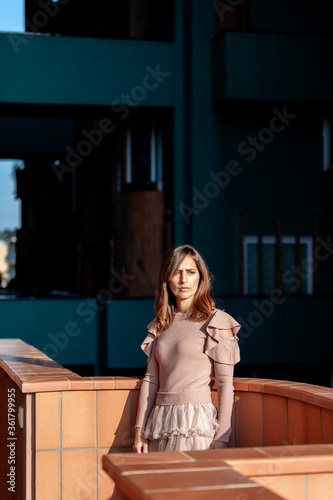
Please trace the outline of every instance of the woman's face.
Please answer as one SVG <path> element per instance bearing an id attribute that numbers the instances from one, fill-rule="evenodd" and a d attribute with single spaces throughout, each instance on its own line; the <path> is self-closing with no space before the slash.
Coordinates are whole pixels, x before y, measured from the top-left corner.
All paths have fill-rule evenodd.
<path id="1" fill-rule="evenodd" d="M 192 257 L 186 256 L 174 274 L 170 277 L 169 282 L 170 289 L 175 297 L 177 304 L 177 308 L 180 310 L 186 310 L 191 306 L 200 281 L 200 274 L 196 264 Z"/>

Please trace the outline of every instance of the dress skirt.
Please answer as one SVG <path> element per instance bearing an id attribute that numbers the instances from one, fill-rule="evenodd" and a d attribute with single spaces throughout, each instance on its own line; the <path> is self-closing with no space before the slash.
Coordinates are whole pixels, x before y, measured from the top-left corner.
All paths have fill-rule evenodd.
<path id="1" fill-rule="evenodd" d="M 148 451 L 181 451 L 204 450 L 209 449 L 219 425 L 217 418 L 217 411 L 213 403 L 188 403 L 190 404 L 170 405 L 155 405 L 151 412 L 146 425 L 143 437 L 148 440 Z"/>

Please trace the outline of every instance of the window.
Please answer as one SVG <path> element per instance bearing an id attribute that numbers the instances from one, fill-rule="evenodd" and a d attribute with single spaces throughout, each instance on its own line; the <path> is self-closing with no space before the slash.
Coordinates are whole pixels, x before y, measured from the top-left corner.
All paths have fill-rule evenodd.
<path id="1" fill-rule="evenodd" d="M 299 255 L 299 264 L 297 265 L 295 261 L 296 240 L 295 236 L 282 236 L 282 280 L 284 293 L 295 293 L 298 288 L 297 284 L 301 283 L 301 289 L 302 293 L 313 294 L 313 282 L 312 269 L 308 264 L 313 262 L 312 255 L 314 254 L 312 249 L 313 245 L 311 236 L 301 236 L 299 239 L 300 248 Z M 258 293 L 258 236 L 244 236 L 244 294 L 254 294 Z M 262 259 L 263 293 L 270 293 L 276 288 L 275 281 L 275 260 L 276 240 L 275 236 L 262 236 Z"/>
<path id="2" fill-rule="evenodd" d="M 25 31 L 54 34 L 59 34 L 65 36 L 88 37 L 119 39 L 171 40 L 174 38 L 174 0 L 125 0 L 117 1 L 95 0 L 81 0 L 77 1 L 71 0 L 64 1 L 56 0 L 25 0 Z M 6 6 L 2 9 L 4 13 L 11 10 L 13 4 L 23 0 L 11 0 L 6 2 Z M 1 12 L 1 1 L 0 3 L 0 16 Z"/>
<path id="3" fill-rule="evenodd" d="M 124 175 L 124 187 L 141 190 L 146 190 L 153 189 L 162 190 L 162 146 L 161 133 L 152 122 L 137 122 L 133 122 L 128 126 L 126 134 L 126 149 Z"/>

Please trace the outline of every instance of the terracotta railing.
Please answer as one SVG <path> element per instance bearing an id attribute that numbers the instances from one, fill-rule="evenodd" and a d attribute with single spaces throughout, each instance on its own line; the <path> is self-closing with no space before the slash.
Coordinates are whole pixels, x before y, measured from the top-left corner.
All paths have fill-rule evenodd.
<path id="1" fill-rule="evenodd" d="M 102 457 L 110 452 L 109 459 L 119 461 L 119 457 L 135 460 L 143 458 L 132 454 L 133 424 L 135 420 L 140 381 L 137 377 L 81 377 L 59 365 L 33 347 L 18 339 L 0 339 L 0 371 L 1 385 L 0 434 L 1 452 L 0 484 L 3 498 L 13 498 L 8 479 L 13 482 L 17 499 L 58 500 L 84 499 L 107 500 L 112 494 L 114 484 L 110 477 L 116 469 L 117 463 L 105 462 L 103 471 Z M 333 389 L 294 382 L 235 378 L 235 400 L 233 418 L 233 431 L 229 445 L 239 450 L 215 450 L 207 453 L 236 470 L 266 488 L 272 461 L 277 460 L 279 466 L 291 454 L 297 475 L 307 479 L 309 485 L 316 483 L 325 500 L 324 488 L 333 478 L 333 400 Z M 286 484 L 286 490 L 298 487 L 298 481 L 293 485 L 280 475 L 280 484 Z M 312 473 L 304 463 L 320 464 Z M 272 451 L 265 455 L 270 446 L 279 446 Z M 311 444 L 328 444 L 323 447 L 312 447 Z M 283 496 L 282 498 L 303 498 L 303 496 Z M 216 403 L 216 391 L 212 390 L 212 398 Z M 15 422 L 10 418 L 8 424 L 8 415 L 15 415 Z M 253 452 L 258 460 L 253 463 Z M 254 452 L 253 446 L 261 449 Z"/>

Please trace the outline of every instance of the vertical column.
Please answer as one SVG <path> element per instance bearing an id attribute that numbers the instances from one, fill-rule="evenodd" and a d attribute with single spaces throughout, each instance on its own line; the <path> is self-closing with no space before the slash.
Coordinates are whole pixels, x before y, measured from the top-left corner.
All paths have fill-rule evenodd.
<path id="1" fill-rule="evenodd" d="M 193 145 L 192 118 L 193 87 L 192 84 L 193 75 L 192 66 L 192 0 L 183 0 L 183 106 L 184 148 L 184 199 L 187 206 L 192 206 L 192 193 L 193 175 L 192 171 L 193 165 L 192 157 Z M 193 237 L 193 231 L 192 218 L 185 223 L 184 234 L 186 243 L 191 244 Z"/>

